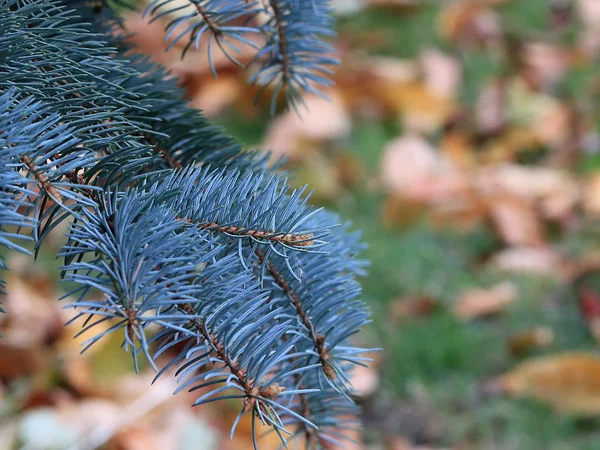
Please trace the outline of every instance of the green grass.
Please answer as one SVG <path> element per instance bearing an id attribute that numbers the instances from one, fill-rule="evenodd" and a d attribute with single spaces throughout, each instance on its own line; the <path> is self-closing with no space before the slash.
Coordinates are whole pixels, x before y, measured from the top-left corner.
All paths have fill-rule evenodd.
<path id="1" fill-rule="evenodd" d="M 437 7 L 427 6 L 402 15 L 392 14 L 386 8 L 367 10 L 358 15 L 339 19 L 338 29 L 341 36 L 346 37 L 364 47 L 364 43 L 369 41 L 368 36 L 376 35 L 375 43 L 369 46 L 368 51 L 382 55 L 409 58 L 415 56 L 422 47 L 433 46 L 440 47 L 443 43 L 436 32 L 437 25 L 436 21 Z"/>

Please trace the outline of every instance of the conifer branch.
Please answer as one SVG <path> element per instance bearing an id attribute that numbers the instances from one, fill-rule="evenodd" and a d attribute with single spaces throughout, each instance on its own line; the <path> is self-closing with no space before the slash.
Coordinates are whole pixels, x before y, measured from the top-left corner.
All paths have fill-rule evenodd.
<path id="1" fill-rule="evenodd" d="M 209 343 L 215 354 L 223 363 L 235 377 L 238 383 L 245 393 L 243 412 L 247 412 L 251 411 L 256 407 L 257 398 L 268 398 L 275 397 L 287 388 L 276 383 L 270 385 L 264 389 L 260 389 L 255 386 L 255 380 L 248 378 L 246 373 L 241 367 L 239 361 L 235 361 L 226 351 L 224 346 L 212 332 L 206 328 L 206 325 L 199 320 L 193 320 L 194 330 L 203 337 L 205 341 Z M 197 313 L 191 305 L 187 303 L 180 306 L 180 309 L 189 315 L 197 315 Z"/>
<path id="2" fill-rule="evenodd" d="M 277 0 L 269 0 L 269 4 L 272 10 L 276 25 L 278 39 L 278 43 L 280 51 L 281 67 L 281 73 L 284 92 L 286 90 L 290 82 L 291 75 L 290 68 L 290 57 L 288 51 L 288 43 L 285 28 L 285 23 L 282 14 L 282 12 Z"/>
<path id="3" fill-rule="evenodd" d="M 21 156 L 21 160 L 28 170 L 31 175 L 36 179 L 41 190 L 45 191 L 53 198 L 61 202 L 62 203 L 64 201 L 62 196 L 50 181 L 46 175 L 36 168 L 33 162 L 29 156 L 23 154 Z"/>
<path id="4" fill-rule="evenodd" d="M 267 270 L 269 274 L 290 300 L 296 313 L 302 324 L 314 339 L 314 345 L 319 357 L 324 372 L 331 380 L 336 378 L 335 372 L 331 367 L 331 358 L 325 346 L 325 337 L 319 334 L 315 334 L 316 330 L 307 312 L 298 296 L 293 292 L 288 283 L 282 275 L 270 261 L 266 260 L 264 252 L 259 249 L 255 250 L 261 265 L 266 263 Z"/>
<path id="5" fill-rule="evenodd" d="M 244 413 L 274 428 L 285 442 L 286 427 L 293 427 L 314 449 L 336 437 L 343 417 L 355 409 L 345 393 L 349 366 L 362 363 L 361 350 L 348 346 L 348 339 L 369 321 L 355 276 L 361 273 L 362 263 L 354 257 L 361 247 L 356 238 L 342 230 L 332 232 L 338 219 L 308 205 L 304 189 L 291 190 L 283 177 L 274 175 L 265 156 L 243 150 L 242 146 L 188 107 L 181 92 L 165 72 L 140 56 L 133 55 L 120 35 L 103 36 L 93 30 L 106 30 L 104 20 L 96 21 L 81 0 L 0 0 L 0 150 L 0 246 L 27 253 L 19 240 L 32 240 L 36 253 L 51 231 L 63 221 L 70 221 L 67 241 L 58 255 L 64 257 L 62 277 L 76 287 L 67 294 L 83 323 L 80 333 L 93 332 L 83 351 L 110 334 L 119 332 L 137 367 L 141 354 L 154 366 L 168 351 L 171 358 L 158 374 L 178 365 L 179 389 L 205 390 L 194 405 L 230 398 L 243 399 L 243 407 L 232 428 L 232 434 Z M 207 32 L 219 45 L 245 41 L 245 32 L 262 32 L 268 41 L 256 57 L 262 63 L 255 81 L 264 86 L 283 81 L 288 104 L 297 101 L 299 91 L 315 92 L 315 84 L 327 85 L 324 67 L 333 61 L 319 36 L 331 32 L 325 0 L 270 0 L 275 9 L 245 0 L 188 0 L 196 6 L 190 14 L 173 19 L 166 28 L 176 40 L 190 35 L 189 48 Z M 149 10 L 153 20 L 178 12 L 172 0 L 157 0 Z M 261 13 L 271 18 L 261 29 L 234 25 Z M 256 257 L 273 285 L 266 290 L 256 272 Z M 118 20 L 110 8 L 99 8 L 102 19 Z M 0 257 L 0 269 L 8 268 Z"/>
<path id="6" fill-rule="evenodd" d="M 293 234 L 289 233 L 285 234 L 280 234 L 270 231 L 249 229 L 245 229 L 235 226 L 225 226 L 214 223 L 207 223 L 205 224 L 199 225 L 199 229 L 203 229 L 207 230 L 216 231 L 230 235 L 241 237 L 248 237 L 253 239 L 269 241 L 287 245 L 291 247 L 309 247 L 315 244 L 313 233 L 299 234 Z"/>
<path id="7" fill-rule="evenodd" d="M 216 22 L 212 20 L 210 13 L 206 11 L 199 0 L 189 0 L 191 4 L 193 4 L 204 21 L 209 28 L 216 37 L 220 36 L 222 33 L 220 26 Z"/>

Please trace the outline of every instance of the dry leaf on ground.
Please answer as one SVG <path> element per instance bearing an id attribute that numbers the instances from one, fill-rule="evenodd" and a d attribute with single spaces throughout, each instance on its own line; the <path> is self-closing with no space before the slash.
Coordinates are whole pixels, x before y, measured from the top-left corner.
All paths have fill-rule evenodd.
<path id="1" fill-rule="evenodd" d="M 458 44 L 476 45 L 487 45 L 496 40 L 502 35 L 502 29 L 498 14 L 488 6 L 505 0 L 486 1 L 460 0 L 447 3 L 440 16 L 438 25 L 440 34 L 445 38 Z"/>
<path id="2" fill-rule="evenodd" d="M 516 285 L 509 281 L 505 281 L 487 289 L 471 289 L 464 292 L 458 298 L 454 307 L 454 314 L 459 318 L 463 320 L 471 320 L 479 317 L 492 315 L 502 312 L 507 306 L 516 301 L 518 294 L 518 289 Z"/>
<path id="3" fill-rule="evenodd" d="M 325 141 L 339 139 L 348 135 L 351 130 L 351 118 L 341 97 L 334 92 L 328 92 L 329 100 L 316 96 L 306 96 L 304 100 L 306 107 L 299 116 L 295 111 L 291 110 L 272 120 L 268 128 L 262 146 L 264 150 L 272 152 L 273 158 L 276 159 L 284 155 L 294 159 L 302 159 L 303 141 L 305 146 L 317 145 Z"/>
<path id="4" fill-rule="evenodd" d="M 490 261 L 490 265 L 496 269 L 508 272 L 523 273 L 535 275 L 561 277 L 563 264 L 560 255 L 553 249 L 549 247 L 529 247 L 520 246 L 505 249 L 494 255 Z"/>
<path id="5" fill-rule="evenodd" d="M 454 98 L 457 93 L 462 80 L 462 69 L 457 59 L 454 58 L 435 49 L 429 49 L 422 52 L 420 56 L 420 60 L 426 85 L 431 92 L 442 97 Z"/>
<path id="6" fill-rule="evenodd" d="M 589 177 L 585 184 L 583 192 L 583 206 L 585 210 L 588 214 L 597 216 L 600 215 L 600 174 L 596 173 Z"/>
<path id="7" fill-rule="evenodd" d="M 540 89 L 547 91 L 555 86 L 564 76 L 568 68 L 569 60 L 566 50 L 558 46 L 543 42 L 531 42 L 524 45 L 522 57 L 524 61 L 527 80 L 532 83 Z"/>
<path id="8" fill-rule="evenodd" d="M 418 80 L 419 76 L 419 68 L 415 61 L 379 56 L 368 56 L 361 52 L 348 52 L 342 60 L 342 65 L 335 74 L 336 86 L 352 114 L 360 118 L 379 119 L 386 114 L 398 114 L 398 103 L 387 95 L 388 91 L 401 89 Z"/>
<path id="9" fill-rule="evenodd" d="M 557 355 L 545 356 L 525 362 L 513 370 L 499 378 L 495 384 L 503 391 L 510 395 L 532 397 L 550 404 L 561 411 L 568 413 L 587 415 L 594 415 L 600 413 L 600 356 L 593 353 L 564 353 Z"/>
<path id="10" fill-rule="evenodd" d="M 3 295 L 3 308 L 5 313 L 0 314 L 0 332 L 2 336 L 0 340 L 0 378 L 11 379 L 18 376 L 42 371 L 50 365 L 54 356 L 51 346 L 63 333 L 64 316 L 57 299 L 59 295 L 47 286 L 42 286 L 43 280 L 34 278 L 30 278 L 27 283 L 16 271 L 9 274 L 7 278 L 6 295 Z M 10 264 L 14 269 L 19 264 Z"/>
<path id="11" fill-rule="evenodd" d="M 587 27 L 598 29 L 600 28 L 600 3 L 596 0 L 577 0 L 576 5 L 581 19 Z"/>
<path id="12" fill-rule="evenodd" d="M 415 83 L 404 84 L 393 86 L 388 86 L 388 90 L 384 93 L 392 103 L 396 112 L 399 116 L 403 128 L 410 131 L 428 134 L 440 130 L 455 112 L 456 108 L 454 101 L 445 95 L 441 95 L 422 82 L 413 82 Z"/>
<path id="13" fill-rule="evenodd" d="M 488 82 L 479 93 L 475 109 L 475 123 L 479 131 L 485 135 L 489 135 L 497 133 L 502 130 L 506 123 L 506 104 L 507 100 L 506 83 L 504 79 L 495 79 Z"/>
<path id="14" fill-rule="evenodd" d="M 417 135 L 410 134 L 390 141 L 384 149 L 381 164 L 381 180 L 385 189 L 397 196 L 408 198 L 413 200 L 427 202 L 436 201 L 441 197 L 445 197 L 463 188 L 463 181 L 450 164 L 426 139 Z"/>
<path id="15" fill-rule="evenodd" d="M 424 296 L 420 296 L 416 297 L 401 297 L 391 301 L 389 310 L 391 318 L 395 321 L 400 322 L 410 320 L 419 317 L 426 317 L 430 315 L 439 308 L 440 305 L 438 301 L 432 298 Z"/>
<path id="16" fill-rule="evenodd" d="M 551 328 L 544 326 L 541 326 L 518 332 L 512 335 L 508 338 L 507 345 L 509 352 L 514 356 L 522 356 L 534 350 L 547 347 L 554 342 L 554 332 Z"/>
<path id="17" fill-rule="evenodd" d="M 491 199 L 489 202 L 490 215 L 494 225 L 503 241 L 509 245 L 527 245 L 534 246 L 542 244 L 544 240 L 544 230 L 541 222 L 536 215 L 534 210 L 526 203 L 516 198 L 505 198 L 503 199 Z"/>
<path id="18" fill-rule="evenodd" d="M 530 167 L 513 164 L 504 164 L 484 167 L 478 172 L 476 182 L 478 190 L 486 195 L 496 196 L 501 194 L 513 197 L 528 202 L 533 206 L 538 205 L 544 218 L 557 218 L 568 214 L 576 204 L 579 199 L 579 189 L 573 178 L 565 171 L 541 167 Z"/>

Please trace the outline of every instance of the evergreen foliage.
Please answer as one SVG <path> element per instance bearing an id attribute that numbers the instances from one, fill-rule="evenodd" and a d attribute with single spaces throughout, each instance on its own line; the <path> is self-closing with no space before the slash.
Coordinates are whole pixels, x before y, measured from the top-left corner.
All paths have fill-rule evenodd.
<path id="1" fill-rule="evenodd" d="M 87 348 L 110 333 L 120 333 L 137 366 L 138 358 L 146 358 L 160 375 L 174 367 L 183 390 L 204 390 L 195 405 L 231 398 L 240 398 L 241 409 L 231 433 L 244 413 L 273 428 L 284 441 L 294 440 L 312 450 L 343 438 L 342 430 L 355 424 L 348 418 L 356 414 L 347 377 L 352 366 L 366 361 L 348 341 L 368 320 L 356 276 L 362 273 L 365 263 L 356 257 L 363 245 L 334 214 L 308 206 L 304 189 L 292 191 L 261 154 L 245 151 L 238 143 L 187 106 L 173 79 L 141 56 L 133 54 L 121 37 L 101 33 L 119 21 L 109 6 L 129 6 L 126 1 L 106 2 L 31 0 L 0 0 L 0 246 L 23 252 L 38 251 L 51 230 L 65 220 L 69 221 L 67 241 L 59 255 L 64 258 L 63 278 L 77 287 L 67 295 L 84 323 L 82 333 L 108 321 L 111 326 L 85 343 Z M 234 60 L 235 42 L 247 44 L 247 33 L 261 33 L 265 44 L 258 48 L 252 82 L 271 87 L 276 99 L 282 93 L 288 105 L 297 106 L 303 92 L 317 92 L 318 85 L 328 85 L 326 66 L 334 62 L 331 49 L 320 37 L 332 32 L 326 0 L 271 0 L 259 2 L 240 0 L 154 0 L 144 13 L 153 21 L 165 16 L 172 18 L 166 30 L 178 40 L 188 39 L 186 50 L 197 46 L 203 35 Z M 168 354 L 172 359 L 165 367 L 156 367 Z"/>

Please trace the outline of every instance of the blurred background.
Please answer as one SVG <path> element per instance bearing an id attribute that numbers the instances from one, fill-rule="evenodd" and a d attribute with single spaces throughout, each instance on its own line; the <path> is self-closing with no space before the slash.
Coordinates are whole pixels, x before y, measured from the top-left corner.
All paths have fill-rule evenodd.
<path id="1" fill-rule="evenodd" d="M 126 16 L 126 25 L 139 46 L 176 75 L 193 105 L 250 147 L 270 150 L 275 158 L 286 155 L 294 184 L 315 187 L 311 202 L 336 210 L 362 231 L 369 248 L 364 256 L 372 261 L 369 275 L 363 279 L 364 298 L 373 311 L 373 322 L 357 339 L 361 345 L 383 348 L 370 368 L 354 372 L 355 397 L 363 407 L 364 430 L 352 435 L 363 450 L 591 450 L 600 448 L 600 145 L 600 0 L 338 0 L 334 2 L 338 25 L 335 41 L 342 63 L 335 71 L 335 86 L 327 90 L 329 101 L 309 96 L 300 117 L 292 111 L 270 115 L 268 94 L 254 103 L 255 92 L 244 83 L 246 75 L 216 51 L 214 56 L 219 78 L 212 77 L 204 49 L 181 60 L 178 49 L 165 53 L 163 23 L 148 25 L 136 14 Z M 36 262 L 12 254 L 4 314 L 0 320 L 0 449 L 250 450 L 249 423 L 242 424 L 232 442 L 227 435 L 239 405 L 217 404 L 191 410 L 192 397 L 172 394 L 175 382 L 166 378 L 150 387 L 153 374 L 145 368 L 135 376 L 129 356 L 120 350 L 120 341 L 102 341 L 81 357 L 78 328 L 61 326 L 69 317 L 56 301 L 62 291 L 57 281 L 60 261 L 52 259 L 63 239 L 60 232 Z M 261 449 L 277 449 L 278 440 L 269 436 L 262 440 Z M 247 63 L 254 55 L 248 47 L 238 57 Z"/>

